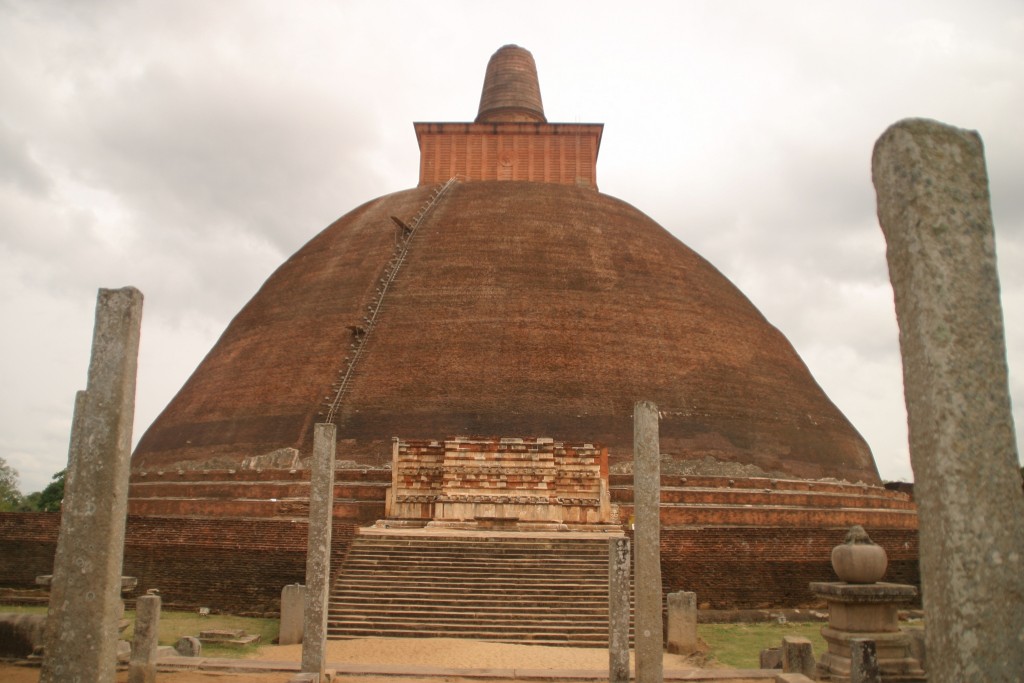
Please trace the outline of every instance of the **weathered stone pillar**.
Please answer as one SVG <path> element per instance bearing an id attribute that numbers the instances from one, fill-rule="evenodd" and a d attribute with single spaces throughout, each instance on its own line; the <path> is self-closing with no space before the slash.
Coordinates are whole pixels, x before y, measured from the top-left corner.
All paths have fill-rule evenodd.
<path id="1" fill-rule="evenodd" d="M 278 641 L 280 645 L 297 644 L 302 642 L 303 638 L 304 618 L 306 594 L 306 587 L 301 584 L 289 584 L 284 587 L 282 591 Z"/>
<path id="2" fill-rule="evenodd" d="M 667 648 L 670 653 L 687 655 L 697 651 L 697 609 L 696 592 L 680 592 L 667 594 Z"/>
<path id="3" fill-rule="evenodd" d="M 808 638 L 795 636 L 784 636 L 782 642 L 782 664 L 784 673 L 800 673 L 812 678 L 815 676 L 817 666 L 813 654 L 813 646 Z"/>
<path id="4" fill-rule="evenodd" d="M 634 500 L 636 575 L 635 585 L 636 603 L 635 626 L 635 663 L 637 683 L 661 683 L 663 676 L 663 641 L 662 596 L 660 557 L 660 462 L 658 408 L 653 402 L 639 400 L 634 406 Z"/>
<path id="5" fill-rule="evenodd" d="M 628 683 L 630 679 L 630 654 L 629 637 L 630 615 L 630 543 L 628 538 L 609 538 L 609 683 Z"/>
<path id="6" fill-rule="evenodd" d="M 873 640 L 857 638 L 850 641 L 851 651 L 850 683 L 881 683 L 881 675 L 876 652 L 876 645 Z"/>
<path id="7" fill-rule="evenodd" d="M 327 609 L 330 586 L 330 560 L 333 508 L 334 473 L 336 438 L 336 426 L 328 423 L 315 424 L 311 471 L 306 583 L 306 597 L 302 654 L 302 672 L 318 674 L 323 679 L 325 662 L 327 615 Z"/>
<path id="8" fill-rule="evenodd" d="M 872 161 L 880 224 L 887 240 L 887 257 L 899 324 L 910 447 L 920 530 L 920 560 L 930 680 L 939 681 L 1014 680 L 1024 669 L 1024 611 L 1019 604 L 1024 588 L 1024 499 L 1021 495 L 1018 456 L 1008 388 L 1005 344 L 986 167 L 979 134 L 924 120 L 905 120 L 892 125 L 876 142 Z"/>
<path id="9" fill-rule="evenodd" d="M 85 398 L 77 397 L 66 481 L 67 492 L 62 509 L 62 519 L 54 565 L 54 586 L 48 611 L 44 656 L 40 677 L 41 683 L 53 683 L 77 680 L 108 683 L 115 679 L 117 628 L 121 607 L 121 580 L 137 365 L 143 296 L 139 291 L 131 287 L 118 290 L 99 290 L 91 356 Z"/>
<path id="10" fill-rule="evenodd" d="M 159 595 L 146 594 L 137 598 L 136 603 L 136 617 L 130 658 L 128 679 L 129 683 L 154 683 L 156 679 L 156 659 L 159 633 L 159 624 L 161 605 L 161 599 Z"/>

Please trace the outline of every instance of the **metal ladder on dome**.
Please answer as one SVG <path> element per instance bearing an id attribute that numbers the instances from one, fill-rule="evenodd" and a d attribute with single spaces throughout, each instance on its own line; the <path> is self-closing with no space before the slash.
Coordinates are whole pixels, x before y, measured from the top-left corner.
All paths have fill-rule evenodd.
<path id="1" fill-rule="evenodd" d="M 460 176 L 453 176 L 444 184 L 435 188 L 428 199 L 421 207 L 419 211 L 406 227 L 405 233 L 396 244 L 395 251 L 385 270 L 373 299 L 366 307 L 367 313 L 363 319 L 364 325 L 356 335 L 350 347 L 351 355 L 344 360 L 345 366 L 338 381 L 333 386 L 335 392 L 333 397 L 324 397 L 328 401 L 325 422 L 334 423 L 341 405 L 342 400 L 352 380 L 355 368 L 381 312 L 385 297 L 405 261 L 417 230 L 441 199 L 458 180 Z"/>

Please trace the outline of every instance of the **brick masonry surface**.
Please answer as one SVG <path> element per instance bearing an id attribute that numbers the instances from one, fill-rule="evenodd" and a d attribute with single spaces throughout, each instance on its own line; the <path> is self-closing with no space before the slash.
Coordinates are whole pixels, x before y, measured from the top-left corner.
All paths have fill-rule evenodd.
<path id="1" fill-rule="evenodd" d="M 198 519 L 130 516 L 128 521 L 125 573 L 139 578 L 138 595 L 150 588 L 160 588 L 167 609 L 207 606 L 215 610 L 243 614 L 277 613 L 282 586 L 304 581 L 306 522 L 283 519 Z M 815 604 L 807 583 L 834 580 L 829 560 L 831 548 L 843 540 L 846 528 L 694 527 L 661 530 L 663 591 L 696 591 L 699 603 L 717 609 L 744 609 Z M 0 513 L 0 587 L 33 588 L 35 576 L 51 572 L 59 521 L 57 513 Z M 918 585 L 916 529 L 868 529 L 871 537 L 889 552 L 888 581 Z M 339 567 L 355 532 L 355 525 L 336 519 L 332 539 L 332 566 Z"/>
<path id="2" fill-rule="evenodd" d="M 813 581 L 837 581 L 831 566 L 831 549 L 844 540 L 847 528 L 826 529 L 745 527 L 702 527 L 678 529 L 663 528 L 661 532 L 663 592 L 692 591 L 697 593 L 698 604 L 715 609 L 753 609 L 784 606 L 789 607 L 822 606 L 809 590 L 808 584 Z M 912 529 L 868 529 L 871 538 L 888 552 L 889 560 L 885 581 L 919 586 L 917 531 Z"/>
<path id="3" fill-rule="evenodd" d="M 127 525 L 124 574 L 139 578 L 137 590 L 127 600 L 152 588 L 160 589 L 165 609 L 209 607 L 214 610 L 247 615 L 278 613 L 281 590 L 287 584 L 304 583 L 307 528 L 306 521 L 281 519 L 201 519 L 129 516 Z M 17 588 L 35 588 L 35 576 L 51 573 L 60 518 L 58 513 L 0 513 L 0 586 Z M 335 520 L 332 538 L 332 567 L 340 566 L 355 530 L 355 525 Z"/>
<path id="4" fill-rule="evenodd" d="M 526 521 L 593 524 L 610 522 L 608 489 L 608 451 L 590 444 L 567 444 L 548 438 L 477 438 L 457 437 L 451 439 L 398 441 L 394 442 L 392 500 L 389 517 L 398 519 L 458 521 L 495 517 Z"/>

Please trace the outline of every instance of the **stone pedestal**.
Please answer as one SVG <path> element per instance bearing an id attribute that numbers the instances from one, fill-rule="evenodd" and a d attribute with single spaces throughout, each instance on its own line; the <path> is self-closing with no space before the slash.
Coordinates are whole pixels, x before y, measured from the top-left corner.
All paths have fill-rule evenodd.
<path id="1" fill-rule="evenodd" d="M 928 679 L 911 650 L 911 638 L 900 629 L 898 622 L 898 607 L 917 598 L 917 589 L 910 585 L 886 583 L 856 584 L 841 582 L 813 582 L 809 586 L 816 596 L 827 601 L 829 609 L 829 625 L 822 628 L 822 634 L 828 645 L 828 650 L 818 662 L 819 678 L 840 683 L 851 683 L 851 643 L 855 640 L 867 639 L 874 641 L 881 681 L 922 682 Z"/>

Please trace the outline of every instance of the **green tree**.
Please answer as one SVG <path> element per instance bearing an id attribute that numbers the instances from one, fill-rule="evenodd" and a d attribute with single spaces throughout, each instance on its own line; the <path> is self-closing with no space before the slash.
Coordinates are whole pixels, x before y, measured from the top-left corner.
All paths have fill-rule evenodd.
<path id="1" fill-rule="evenodd" d="M 46 486 L 41 492 L 30 494 L 27 498 L 36 497 L 33 501 L 32 509 L 45 512 L 55 512 L 60 510 L 64 494 L 65 486 L 66 468 L 54 474 L 51 479 L 51 483 Z"/>
<path id="2" fill-rule="evenodd" d="M 0 457 L 0 511 L 13 511 L 19 509 L 22 503 L 22 497 L 18 489 L 18 472 L 6 462 L 4 458 Z"/>

